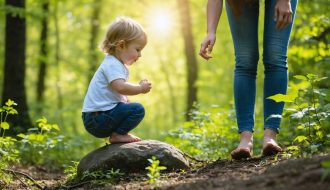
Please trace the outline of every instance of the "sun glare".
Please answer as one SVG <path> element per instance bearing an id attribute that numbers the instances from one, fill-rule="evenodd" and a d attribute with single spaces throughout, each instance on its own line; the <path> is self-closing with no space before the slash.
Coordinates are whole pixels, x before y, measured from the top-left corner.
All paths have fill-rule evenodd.
<path id="1" fill-rule="evenodd" d="M 148 16 L 148 20 L 150 20 L 149 26 L 151 30 L 160 35 L 166 35 L 172 31 L 174 26 L 174 22 L 173 13 L 169 10 L 162 8 L 158 8 L 156 9 L 152 9 Z"/>

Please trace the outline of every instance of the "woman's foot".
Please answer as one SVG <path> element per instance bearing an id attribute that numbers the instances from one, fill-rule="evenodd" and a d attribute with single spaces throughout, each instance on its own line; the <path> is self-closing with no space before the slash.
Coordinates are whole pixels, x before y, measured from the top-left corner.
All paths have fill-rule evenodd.
<path id="1" fill-rule="evenodd" d="M 265 129 L 264 135 L 263 146 L 263 150 L 262 155 L 265 156 L 270 156 L 275 155 L 280 152 L 282 152 L 282 148 L 276 143 L 276 137 L 277 133 L 274 131 L 270 129 Z"/>
<path id="2" fill-rule="evenodd" d="M 114 132 L 111 136 L 109 140 L 111 144 L 118 143 L 128 143 L 141 141 L 141 139 L 139 137 L 129 134 L 122 135 Z"/>
<path id="3" fill-rule="evenodd" d="M 245 131 L 240 134 L 240 143 L 236 149 L 231 152 L 231 157 L 236 160 L 245 159 L 243 158 L 248 158 L 252 157 L 252 152 L 253 140 L 253 136 L 252 132 Z"/>

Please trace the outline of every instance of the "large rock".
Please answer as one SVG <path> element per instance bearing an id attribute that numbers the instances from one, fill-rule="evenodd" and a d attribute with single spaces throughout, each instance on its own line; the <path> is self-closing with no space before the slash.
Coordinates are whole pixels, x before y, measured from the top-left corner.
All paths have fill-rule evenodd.
<path id="1" fill-rule="evenodd" d="M 166 166 L 167 170 L 184 169 L 188 168 L 189 164 L 188 160 L 184 157 L 182 152 L 173 146 L 165 143 L 154 140 L 144 140 L 139 142 L 130 143 L 110 144 L 95 150 L 90 153 L 83 158 L 79 163 L 77 172 L 79 176 L 85 171 L 105 170 L 116 169 L 120 169 L 120 171 L 129 172 L 147 171 L 144 168 L 151 164 L 146 160 L 154 156 L 160 161 L 160 166 Z"/>

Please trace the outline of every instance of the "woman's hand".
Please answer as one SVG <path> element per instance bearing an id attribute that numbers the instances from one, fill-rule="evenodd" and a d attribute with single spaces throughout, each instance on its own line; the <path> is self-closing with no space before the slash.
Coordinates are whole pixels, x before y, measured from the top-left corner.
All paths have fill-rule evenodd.
<path id="1" fill-rule="evenodd" d="M 208 34 L 203 41 L 201 45 L 200 51 L 199 54 L 200 56 L 207 60 L 213 57 L 209 55 L 211 54 L 211 53 L 216 40 L 216 35 L 214 34 Z"/>
<path id="2" fill-rule="evenodd" d="M 284 28 L 288 26 L 292 21 L 292 12 L 290 0 L 277 0 L 277 2 L 275 6 L 275 10 L 274 19 L 276 23 L 276 28 L 279 30 Z"/>

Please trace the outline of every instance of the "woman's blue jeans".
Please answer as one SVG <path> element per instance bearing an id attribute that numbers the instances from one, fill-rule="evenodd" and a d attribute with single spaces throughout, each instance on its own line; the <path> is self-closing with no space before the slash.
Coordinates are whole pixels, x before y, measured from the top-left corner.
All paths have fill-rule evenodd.
<path id="1" fill-rule="evenodd" d="M 144 107 L 138 103 L 119 103 L 116 107 L 112 109 L 107 111 L 91 112 L 86 112 L 82 113 L 82 117 L 85 128 L 89 133 L 96 137 L 101 138 L 110 137 L 113 132 L 115 132 L 122 135 L 126 134 L 137 126 L 141 122 L 144 117 L 145 113 Z"/>
<path id="2" fill-rule="evenodd" d="M 239 132 L 248 131 L 253 132 L 254 124 L 254 114 L 256 90 L 256 84 L 257 66 L 259 57 L 258 42 L 258 28 L 259 6 L 259 1 L 251 4 L 245 3 L 242 14 L 239 17 L 235 17 L 230 7 L 226 3 L 226 8 L 234 45 L 235 53 L 235 62 L 234 89 L 235 108 L 237 117 L 237 121 Z M 287 54 L 289 39 L 292 27 L 292 23 L 285 28 L 280 30 L 276 29 L 276 23 L 274 20 L 274 10 L 277 0 L 265 0 L 265 15 L 264 22 L 263 45 L 264 83 L 264 127 L 279 133 L 281 117 L 270 117 L 273 115 L 282 115 L 284 103 L 277 103 L 274 101 L 266 98 L 279 93 L 286 94 L 288 82 L 288 77 Z M 293 19 L 296 11 L 297 0 L 291 0 L 291 4 L 293 13 Z"/>

